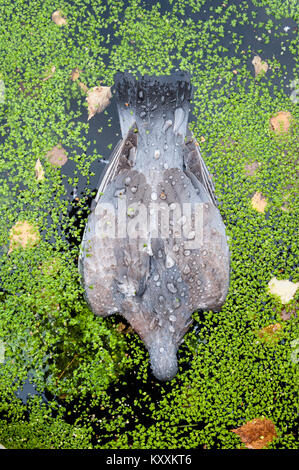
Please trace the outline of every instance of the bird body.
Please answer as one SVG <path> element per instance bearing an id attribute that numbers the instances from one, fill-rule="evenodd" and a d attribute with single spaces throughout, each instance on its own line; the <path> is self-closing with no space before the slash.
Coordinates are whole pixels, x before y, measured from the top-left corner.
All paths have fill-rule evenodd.
<path id="1" fill-rule="evenodd" d="M 219 310 L 224 302 L 229 288 L 229 251 L 223 222 L 215 200 L 213 183 L 199 151 L 199 146 L 187 127 L 191 90 L 190 77 L 184 72 L 177 72 L 171 76 L 157 77 L 144 76 L 137 80 L 129 73 L 118 73 L 115 78 L 115 85 L 122 136 L 111 156 L 110 162 L 102 179 L 84 232 L 79 260 L 79 266 L 88 303 L 95 315 L 106 316 L 117 312 L 124 316 L 141 338 L 149 351 L 151 367 L 155 376 L 160 380 L 170 380 L 177 372 L 177 350 L 192 322 L 191 315 L 196 310 Z"/>

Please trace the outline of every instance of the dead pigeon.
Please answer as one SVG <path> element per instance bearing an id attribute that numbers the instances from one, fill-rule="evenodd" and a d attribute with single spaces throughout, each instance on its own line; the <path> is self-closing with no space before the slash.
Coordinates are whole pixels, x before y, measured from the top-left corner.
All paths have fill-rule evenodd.
<path id="1" fill-rule="evenodd" d="M 122 138 L 113 151 L 92 206 L 85 229 L 80 250 L 79 267 L 87 301 L 95 315 L 105 316 L 119 313 L 127 320 L 139 335 L 148 350 L 153 373 L 158 380 L 171 380 L 177 372 L 177 351 L 192 322 L 191 314 L 198 309 L 219 311 L 225 300 L 229 286 L 229 252 L 224 224 L 217 206 L 212 179 L 200 153 L 199 146 L 191 132 L 187 128 L 191 90 L 189 74 L 179 71 L 170 76 L 155 77 L 145 76 L 135 78 L 129 73 L 118 73 L 115 77 L 115 90 L 122 134 Z"/>

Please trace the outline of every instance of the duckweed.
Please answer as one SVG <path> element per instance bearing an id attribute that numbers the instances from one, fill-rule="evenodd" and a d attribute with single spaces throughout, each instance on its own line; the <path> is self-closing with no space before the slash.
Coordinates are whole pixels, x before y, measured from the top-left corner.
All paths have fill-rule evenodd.
<path id="1" fill-rule="evenodd" d="M 0 54 L 0 300 L 0 443 L 8 448 L 133 448 L 176 449 L 243 448 L 244 444 L 234 430 L 264 417 L 275 425 L 275 435 L 267 448 L 296 448 L 295 425 L 296 408 L 297 323 L 296 310 L 298 291 L 286 306 L 267 289 L 271 278 L 298 282 L 298 198 L 296 192 L 296 169 L 298 158 L 298 38 L 296 23 L 299 11 L 296 1 L 232 1 L 220 2 L 173 0 L 154 2 L 103 0 L 53 1 L 47 0 L 1 0 L 0 7 L 2 28 Z M 103 163 L 120 135 L 113 96 L 109 108 L 88 120 L 87 90 L 97 86 L 113 86 L 113 74 L 118 70 L 154 74 L 169 74 L 176 68 L 190 70 L 194 91 L 189 125 L 200 143 L 205 162 L 214 177 L 219 207 L 227 228 L 231 252 L 231 281 L 229 294 L 221 312 L 194 312 L 194 323 L 179 351 L 179 373 L 170 383 L 158 383 L 149 372 L 147 354 L 141 341 L 131 329 L 117 326 L 124 319 L 95 317 L 86 304 L 77 269 L 80 240 Z M 38 241 L 10 249 L 11 228 L 25 220 L 39 235 Z M 283 110 L 294 118 L 288 131 L 275 135 L 271 130 L 270 119 Z M 65 149 L 68 158 L 63 165 L 52 165 L 47 155 L 53 148 Z M 256 77 L 252 61 L 257 54 L 268 64 L 267 72 Z M 250 204 L 254 194 L 261 194 L 267 203 L 260 212 Z M 29 380 L 35 392 L 25 400 L 21 389 Z M 51 19 L 56 10 L 65 20 L 60 26 Z M 281 325 L 273 340 L 267 341 L 269 335 L 277 324 Z M 254 163 L 256 171 L 243 171 Z"/>

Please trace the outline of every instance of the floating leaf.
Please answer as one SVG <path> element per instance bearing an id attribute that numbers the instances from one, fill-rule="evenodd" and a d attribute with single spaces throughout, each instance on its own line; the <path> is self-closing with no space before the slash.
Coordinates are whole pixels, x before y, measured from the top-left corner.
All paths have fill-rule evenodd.
<path id="1" fill-rule="evenodd" d="M 270 119 L 270 125 L 272 130 L 277 134 L 287 133 L 289 130 L 291 124 L 292 116 L 290 112 L 288 111 L 281 111 L 276 114 Z"/>
<path id="2" fill-rule="evenodd" d="M 77 67 L 74 69 L 73 69 L 70 77 L 72 81 L 77 81 L 79 79 L 80 75 L 83 72 Z M 78 81 L 78 83 L 83 92 L 86 93 L 88 92 L 88 87 L 82 82 Z"/>
<path id="3" fill-rule="evenodd" d="M 263 213 L 264 212 L 267 205 L 267 201 L 266 199 L 260 192 L 256 192 L 253 196 L 251 200 L 252 207 L 259 212 Z"/>
<path id="4" fill-rule="evenodd" d="M 61 146 L 54 146 L 46 155 L 46 156 L 49 160 L 49 161 L 53 166 L 60 167 L 64 165 L 67 161 L 68 160 L 67 155 L 65 149 Z"/>
<path id="5" fill-rule="evenodd" d="M 56 70 L 56 68 L 54 64 L 51 68 L 49 68 L 45 74 L 45 78 L 44 76 L 43 81 L 47 81 L 48 79 L 52 78 Z"/>
<path id="6" fill-rule="evenodd" d="M 3 341 L 0 340 L 0 364 L 3 364 L 5 361 L 5 346 L 3 342 Z"/>
<path id="7" fill-rule="evenodd" d="M 288 280 L 277 280 L 275 277 L 270 280 L 268 284 L 271 294 L 278 296 L 283 304 L 287 303 L 294 298 L 296 292 L 299 285 L 299 282 L 295 283 L 292 282 Z"/>
<path id="8" fill-rule="evenodd" d="M 83 82 L 79 82 L 79 85 L 83 92 L 86 93 L 88 92 L 88 88 Z"/>
<path id="9" fill-rule="evenodd" d="M 130 325 L 128 326 L 121 322 L 117 324 L 116 330 L 120 333 L 125 334 L 129 334 L 134 332 L 133 328 Z"/>
<path id="10" fill-rule="evenodd" d="M 274 343 L 279 342 L 282 331 L 282 325 L 279 323 L 275 323 L 277 324 L 272 324 L 265 327 L 258 331 L 257 333 L 260 339 L 264 340 L 266 342 L 270 343 Z"/>
<path id="11" fill-rule="evenodd" d="M 242 426 L 236 429 L 233 429 L 232 432 L 236 433 L 240 438 L 247 448 L 252 449 L 260 449 L 265 447 L 277 436 L 274 423 L 272 421 L 265 418 L 258 418 L 246 423 Z"/>
<path id="12" fill-rule="evenodd" d="M 124 323 L 120 322 L 120 324 L 119 322 L 116 329 L 120 334 L 124 329 L 125 331 L 126 325 Z"/>
<path id="13" fill-rule="evenodd" d="M 254 176 L 259 168 L 261 164 L 257 161 L 255 161 L 250 163 L 249 163 L 245 165 L 245 172 L 247 176 Z"/>
<path id="14" fill-rule="evenodd" d="M 282 321 L 289 321 L 292 316 L 297 317 L 297 308 L 295 305 L 295 309 L 289 309 L 291 310 L 283 309 L 282 309 L 280 313 Z"/>
<path id="15" fill-rule="evenodd" d="M 96 86 L 89 90 L 88 94 L 86 99 L 88 104 L 88 120 L 93 117 L 97 113 L 102 112 L 110 103 L 110 99 L 112 96 L 110 87 L 100 86 Z"/>
<path id="16" fill-rule="evenodd" d="M 35 173 L 37 181 L 40 181 L 44 180 L 44 171 L 41 163 L 39 158 L 38 158 L 35 165 Z"/>
<path id="17" fill-rule="evenodd" d="M 253 57 L 252 64 L 254 65 L 255 73 L 255 77 L 264 75 L 267 71 L 269 67 L 268 66 L 267 62 L 262 60 L 260 56 L 257 55 Z"/>
<path id="18" fill-rule="evenodd" d="M 12 228 L 10 232 L 10 247 L 8 253 L 11 253 L 14 249 L 21 248 L 28 248 L 33 246 L 40 242 L 40 235 L 37 229 L 32 225 L 31 225 L 26 221 L 18 221 Z"/>
<path id="19" fill-rule="evenodd" d="M 63 26 L 67 24 L 67 20 L 63 17 L 61 11 L 57 10 L 52 15 L 52 19 L 56 25 L 61 26 Z"/>
<path id="20" fill-rule="evenodd" d="M 70 77 L 72 81 L 76 81 L 79 77 L 81 72 L 79 69 L 79 68 L 76 67 L 76 68 L 72 70 L 71 77 Z"/>

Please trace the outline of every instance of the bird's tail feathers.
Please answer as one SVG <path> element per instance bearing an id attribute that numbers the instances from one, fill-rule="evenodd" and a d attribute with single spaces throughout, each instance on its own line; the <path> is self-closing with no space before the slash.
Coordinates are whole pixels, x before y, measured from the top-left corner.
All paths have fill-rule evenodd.
<path id="1" fill-rule="evenodd" d="M 189 73 L 182 71 L 178 71 L 170 75 L 166 75 L 157 77 L 147 75 L 134 77 L 133 75 L 127 72 L 118 72 L 114 78 L 114 86 L 116 95 L 122 133 L 123 137 L 125 137 L 133 123 L 137 123 L 138 128 L 151 128 L 150 124 L 157 122 L 162 123 L 173 122 L 175 131 L 175 120 L 178 122 L 184 121 L 183 126 L 182 133 L 185 134 L 188 117 L 191 95 L 191 86 Z"/>

